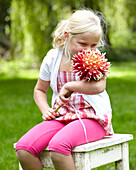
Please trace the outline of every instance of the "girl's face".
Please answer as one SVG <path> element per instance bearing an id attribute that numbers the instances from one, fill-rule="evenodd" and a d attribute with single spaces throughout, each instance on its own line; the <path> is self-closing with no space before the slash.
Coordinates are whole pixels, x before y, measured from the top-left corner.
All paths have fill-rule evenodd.
<path id="1" fill-rule="evenodd" d="M 88 32 L 84 32 L 86 33 L 77 34 L 71 38 L 69 43 L 70 51 L 71 56 L 74 56 L 72 55 L 79 53 L 77 52 L 82 52 L 84 50 L 90 50 L 94 49 L 95 50 L 100 40 L 100 34 L 96 34 Z"/>

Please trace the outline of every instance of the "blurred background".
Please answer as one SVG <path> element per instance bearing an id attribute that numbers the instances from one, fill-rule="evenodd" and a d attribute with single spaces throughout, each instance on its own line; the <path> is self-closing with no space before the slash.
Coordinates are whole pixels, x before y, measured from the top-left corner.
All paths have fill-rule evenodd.
<path id="1" fill-rule="evenodd" d="M 107 79 L 107 87 L 106 87 L 110 97 L 113 111 L 113 115 L 112 122 L 115 133 L 128 133 L 134 135 L 134 140 L 130 141 L 130 170 L 136 170 L 136 154 L 135 150 L 136 136 L 136 107 L 135 103 L 136 99 L 136 0 L 68 0 L 0 0 L 0 170 L 18 170 L 18 163 L 13 145 L 20 137 L 36 124 L 42 121 L 42 116 L 33 99 L 33 90 L 37 80 L 39 72 L 39 68 L 42 61 L 48 50 L 52 48 L 52 34 L 57 24 L 62 19 L 66 19 L 75 10 L 85 8 L 90 8 L 96 11 L 102 12 L 106 19 L 108 26 L 108 31 L 106 34 L 107 46 L 103 50 L 107 52 L 106 56 L 111 63 L 110 73 Z M 107 165 L 96 169 L 105 170 L 115 170 L 113 163 L 112 165 Z M 48 95 L 48 102 L 50 103 L 52 92 L 49 88 Z"/>
<path id="2" fill-rule="evenodd" d="M 108 0 L 65 0 L 61 1 L 55 0 L 4 0 L 0 0 L 0 59 L 9 60 L 7 61 L 18 59 L 25 62 L 25 64 L 35 64 L 42 60 L 46 53 L 52 46 L 52 33 L 58 22 L 62 19 L 66 19 L 70 15 L 72 11 L 86 7 L 87 8 L 91 8 L 95 11 L 99 11 L 103 13 L 105 17 L 108 24 L 107 40 L 110 47 L 108 50 L 110 50 L 110 54 L 108 54 L 108 58 L 113 61 L 129 61 L 136 60 L 135 54 L 136 54 L 136 4 L 136 0 L 116 0 L 112 1 Z"/>

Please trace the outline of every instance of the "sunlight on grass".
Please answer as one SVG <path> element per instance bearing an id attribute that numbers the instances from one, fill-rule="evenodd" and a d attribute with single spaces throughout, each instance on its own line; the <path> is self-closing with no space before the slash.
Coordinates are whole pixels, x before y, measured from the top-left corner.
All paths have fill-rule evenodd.
<path id="1" fill-rule="evenodd" d="M 112 64 L 110 70 L 109 78 L 115 78 L 113 77 L 119 78 L 132 79 L 136 79 L 136 62 L 130 62 L 128 63 L 110 63 Z"/>
<path id="2" fill-rule="evenodd" d="M 1 60 L 0 67 L 0 77 L 1 79 L 5 79 L 9 78 L 7 79 L 20 78 L 33 79 L 37 79 L 39 74 L 39 68 L 35 67 L 37 68 L 27 68 L 29 67 L 22 62 L 17 60 L 13 61 L 6 62 L 3 60 Z"/>
<path id="3" fill-rule="evenodd" d="M 30 70 L 25 69 L 27 70 L 22 70 L 17 73 L 19 74 L 16 74 L 16 77 L 24 79 L 24 78 L 27 79 L 38 79 L 39 73 L 39 69 L 28 69 Z"/>
<path id="4" fill-rule="evenodd" d="M 119 78 L 132 79 L 136 79 L 136 62 L 131 62 L 127 63 L 110 63 L 112 64 L 110 68 L 110 71 L 109 78 L 116 78 L 114 77 Z"/>

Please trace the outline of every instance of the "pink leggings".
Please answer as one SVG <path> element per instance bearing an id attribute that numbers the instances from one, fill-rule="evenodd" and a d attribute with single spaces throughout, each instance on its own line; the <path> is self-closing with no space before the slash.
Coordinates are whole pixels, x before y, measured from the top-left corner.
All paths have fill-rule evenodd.
<path id="1" fill-rule="evenodd" d="M 39 124 L 34 127 L 23 136 L 22 137 L 18 142 L 16 146 L 16 150 L 21 149 L 26 150 L 33 154 L 33 155 L 37 157 L 43 149 L 44 150 L 47 146 L 48 145 L 49 146 L 49 150 L 55 151 L 65 155 L 70 155 L 73 148 L 79 145 L 87 143 L 83 127 L 80 121 L 79 120 L 75 120 L 67 124 L 55 120 L 51 120 L 49 121 L 45 121 Z M 97 140 L 101 139 L 106 135 L 106 131 L 104 129 L 97 121 L 90 119 L 82 119 L 83 122 L 85 126 L 87 135 L 88 142 L 96 141 Z"/>

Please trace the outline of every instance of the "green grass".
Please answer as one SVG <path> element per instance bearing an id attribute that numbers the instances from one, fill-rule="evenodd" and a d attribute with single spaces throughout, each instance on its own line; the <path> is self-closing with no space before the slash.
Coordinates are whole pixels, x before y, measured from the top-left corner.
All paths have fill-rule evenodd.
<path id="1" fill-rule="evenodd" d="M 38 123 L 42 121 L 41 113 L 36 106 L 33 97 L 33 89 L 35 85 L 36 81 L 38 77 L 38 70 L 24 70 L 23 68 L 19 69 L 9 72 L 3 71 L 0 70 L 0 170 L 18 170 L 18 162 L 13 148 L 13 144 L 25 133 L 31 128 Z M 136 136 L 136 107 L 135 103 L 136 93 L 136 62 L 132 62 L 130 63 L 112 63 L 111 72 L 107 81 L 107 90 L 110 96 L 113 110 L 113 125 L 115 133 L 126 133 L 135 135 L 133 140 L 129 142 L 130 156 L 130 169 L 136 169 L 136 154 L 135 150 Z M 96 169 L 104 169 L 113 170 L 113 163 L 109 166 L 105 166 L 101 168 Z M 51 98 L 51 91 L 48 92 L 48 97 Z"/>

